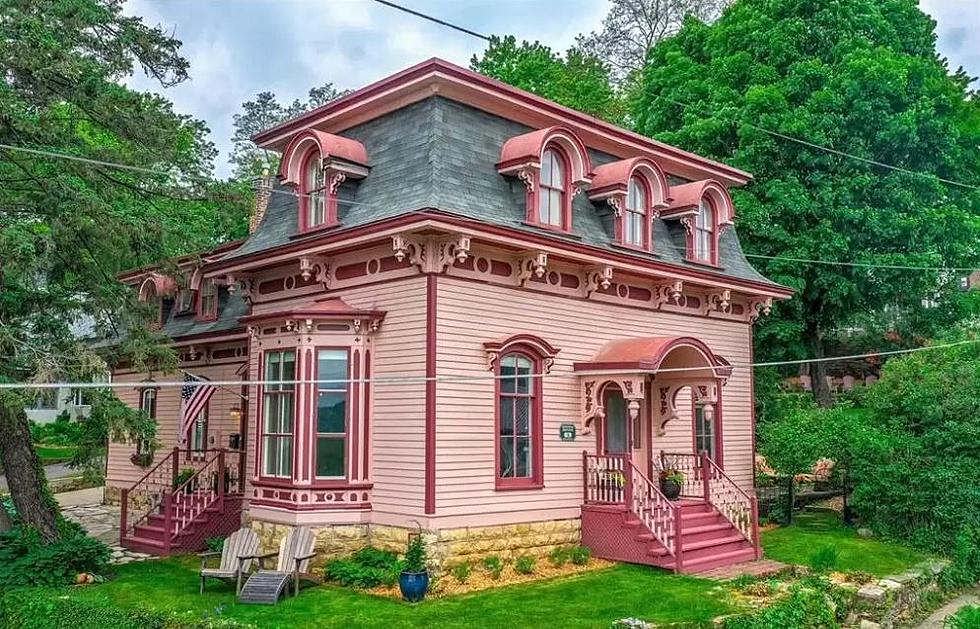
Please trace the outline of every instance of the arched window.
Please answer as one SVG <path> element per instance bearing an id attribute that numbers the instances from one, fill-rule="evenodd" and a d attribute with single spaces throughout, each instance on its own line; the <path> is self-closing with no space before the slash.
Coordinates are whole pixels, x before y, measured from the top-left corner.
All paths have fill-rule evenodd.
<path id="1" fill-rule="evenodd" d="M 538 218 L 541 224 L 559 227 L 564 227 L 563 213 L 564 215 L 568 184 L 567 179 L 567 170 L 564 158 L 559 151 L 553 148 L 547 148 L 543 153 L 541 166 L 539 192 Z"/>
<path id="2" fill-rule="evenodd" d="M 629 245 L 641 247 L 646 247 L 647 221 L 649 197 L 645 183 L 639 177 L 635 176 L 629 180 L 625 211 L 623 217 L 623 242 Z"/>
<path id="3" fill-rule="evenodd" d="M 541 360 L 524 352 L 514 351 L 502 355 L 497 362 L 498 384 L 496 434 L 497 464 L 497 488 L 526 488 L 542 486 L 542 429 L 541 378 L 534 375 L 541 373 Z"/>
<path id="4" fill-rule="evenodd" d="M 714 260 L 714 236 L 715 224 L 714 211 L 710 202 L 706 199 L 702 199 L 699 206 L 698 213 L 696 217 L 693 236 L 693 257 L 697 260 L 712 263 Z"/>
<path id="5" fill-rule="evenodd" d="M 326 201 L 326 184 L 324 172 L 321 167 L 319 151 L 313 150 L 306 159 L 301 190 L 303 202 L 305 206 L 305 228 L 310 229 L 324 224 L 327 220 Z"/>

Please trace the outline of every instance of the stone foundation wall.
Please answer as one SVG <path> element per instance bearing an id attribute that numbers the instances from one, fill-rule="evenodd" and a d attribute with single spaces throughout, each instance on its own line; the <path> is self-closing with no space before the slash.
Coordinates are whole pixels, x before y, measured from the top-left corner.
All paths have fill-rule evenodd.
<path id="1" fill-rule="evenodd" d="M 121 494 L 122 488 L 106 484 L 104 493 L 103 504 L 120 505 L 121 501 Z"/>
<path id="2" fill-rule="evenodd" d="M 463 562 L 475 563 L 493 554 L 507 561 L 523 555 L 546 556 L 554 547 L 579 545 L 581 541 L 581 524 L 578 518 L 508 525 L 446 529 L 423 532 L 428 549 L 431 567 L 437 572 Z M 402 554 L 414 529 L 370 524 L 344 524 L 310 528 L 315 534 L 317 555 L 313 563 L 318 566 L 330 559 L 346 556 L 368 545 Z M 262 551 L 269 552 L 278 549 L 279 543 L 292 527 L 288 525 L 248 519 L 246 515 L 246 526 L 250 526 L 259 535 Z"/>

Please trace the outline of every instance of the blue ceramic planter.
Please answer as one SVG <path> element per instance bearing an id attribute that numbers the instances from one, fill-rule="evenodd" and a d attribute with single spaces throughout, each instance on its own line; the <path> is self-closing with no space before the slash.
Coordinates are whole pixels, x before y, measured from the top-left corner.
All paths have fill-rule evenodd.
<path id="1" fill-rule="evenodd" d="M 405 600 L 409 602 L 418 602 L 424 599 L 426 593 L 429 585 L 429 576 L 427 572 L 407 572 L 401 572 L 399 579 L 399 584 L 402 595 Z"/>

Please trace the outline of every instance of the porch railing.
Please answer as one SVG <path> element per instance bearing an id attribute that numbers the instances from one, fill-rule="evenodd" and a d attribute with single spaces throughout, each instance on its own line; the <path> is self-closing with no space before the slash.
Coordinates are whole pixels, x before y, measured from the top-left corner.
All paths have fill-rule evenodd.
<path id="1" fill-rule="evenodd" d="M 692 453 L 660 452 L 658 471 L 663 471 L 667 469 L 675 469 L 681 472 L 684 478 L 681 488 L 680 497 L 687 498 L 706 499 L 703 481 L 703 468 L 700 455 Z"/>
<path id="2" fill-rule="evenodd" d="M 583 451 L 584 490 L 584 503 L 589 504 L 625 504 L 625 490 L 627 478 L 625 474 L 626 462 L 624 455 L 593 455 Z"/>
<path id="3" fill-rule="evenodd" d="M 705 472 L 705 494 L 707 502 L 711 504 L 756 547 L 758 552 L 759 545 L 758 522 L 758 511 L 757 498 L 742 489 L 708 456 L 705 451 L 700 454 Z"/>
<path id="4" fill-rule="evenodd" d="M 244 456 L 242 452 L 219 449 L 202 450 L 182 458 L 180 448 L 175 448 L 131 488 L 121 490 L 121 537 L 134 536 L 137 527 L 146 523 L 151 515 L 161 515 L 163 520 L 163 541 L 167 552 L 177 536 L 196 518 L 207 509 L 216 505 L 220 507 L 226 495 L 239 493 L 243 491 L 241 470 Z M 195 473 L 178 484 L 180 469 L 192 469 Z"/>

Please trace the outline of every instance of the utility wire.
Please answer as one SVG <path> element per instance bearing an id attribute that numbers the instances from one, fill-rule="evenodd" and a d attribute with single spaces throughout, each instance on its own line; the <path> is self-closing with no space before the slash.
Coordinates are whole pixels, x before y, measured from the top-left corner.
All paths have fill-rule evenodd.
<path id="1" fill-rule="evenodd" d="M 490 37 L 461 26 L 451 23 L 435 17 L 403 6 L 389 0 L 374 0 L 375 2 L 437 24 L 481 39 L 487 41 L 491 41 Z"/>
<path id="2" fill-rule="evenodd" d="M 358 384 L 395 385 L 431 382 L 461 382 L 493 380 L 508 380 L 526 377 L 537 378 L 574 378 L 591 372 L 560 373 L 556 372 L 513 375 L 499 375 L 491 373 L 474 375 L 463 374 L 428 376 L 392 376 L 369 378 L 333 379 L 197 381 L 188 381 L 94 382 L 17 383 L 0 382 L 0 389 L 46 389 L 67 388 L 90 389 L 117 388 L 207 386 L 229 386 L 256 385 L 266 386 L 322 384 Z M 833 362 L 900 355 L 978 344 L 980 339 L 975 339 L 921 347 L 839 356 L 793 360 L 732 364 L 729 367 L 742 369 Z M 649 372 L 653 374 L 682 373 L 696 371 L 715 371 L 720 367 L 700 366 L 657 369 Z M 637 370 L 613 370 L 619 374 Z"/>

